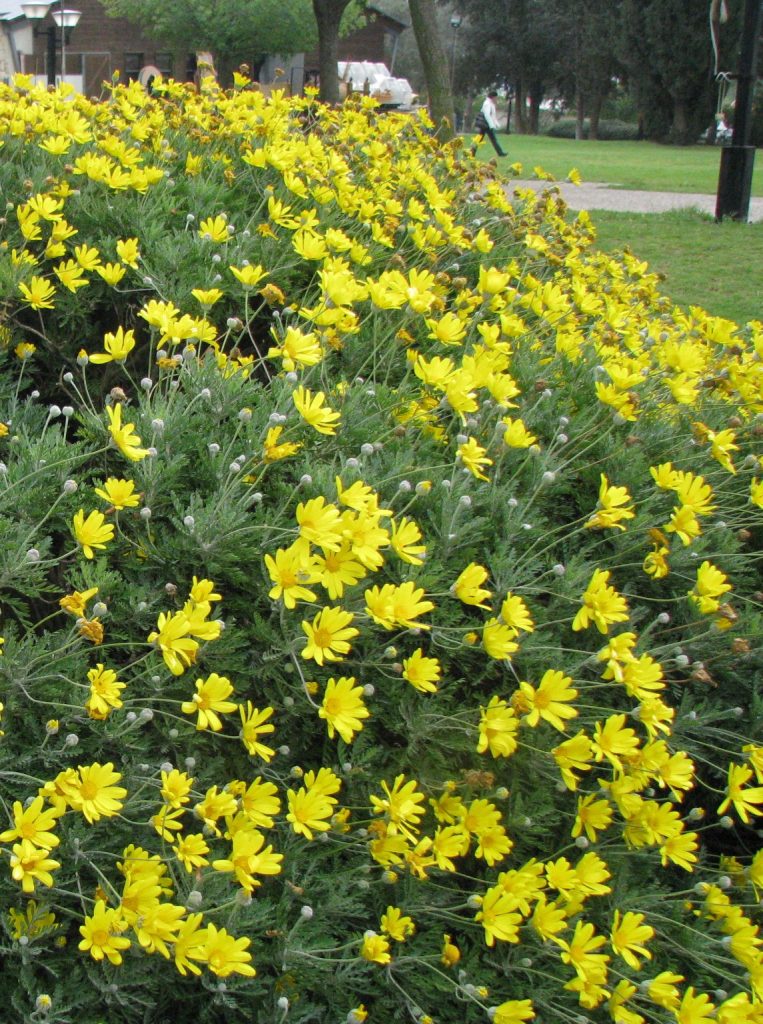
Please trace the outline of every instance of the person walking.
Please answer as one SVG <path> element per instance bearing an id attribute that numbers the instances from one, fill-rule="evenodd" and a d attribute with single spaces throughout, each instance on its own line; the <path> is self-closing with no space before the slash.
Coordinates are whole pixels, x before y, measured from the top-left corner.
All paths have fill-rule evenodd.
<path id="1" fill-rule="evenodd" d="M 487 134 L 498 156 L 506 156 L 499 143 L 496 134 L 498 127 L 497 113 L 495 103 L 498 92 L 493 90 L 488 93 L 476 118 L 474 126 L 479 138 L 471 147 L 471 155 L 476 156 L 477 148 Z"/>

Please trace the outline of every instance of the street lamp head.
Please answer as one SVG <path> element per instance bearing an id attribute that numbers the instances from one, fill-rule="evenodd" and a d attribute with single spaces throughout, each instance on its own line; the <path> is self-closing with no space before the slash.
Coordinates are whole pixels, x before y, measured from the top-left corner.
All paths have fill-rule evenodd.
<path id="1" fill-rule="evenodd" d="M 63 10 L 56 10 L 52 12 L 52 17 L 57 27 L 64 29 L 73 29 L 79 22 L 81 15 L 80 11 L 72 9 L 65 9 Z"/>
<path id="2" fill-rule="evenodd" d="M 461 26 L 462 22 L 462 16 L 455 14 L 450 17 L 450 24 L 453 29 L 456 30 Z"/>
<path id="3" fill-rule="evenodd" d="M 38 0 L 31 0 L 20 5 L 24 16 L 29 20 L 37 21 L 43 19 L 48 12 L 50 6 L 50 2 L 38 2 Z"/>

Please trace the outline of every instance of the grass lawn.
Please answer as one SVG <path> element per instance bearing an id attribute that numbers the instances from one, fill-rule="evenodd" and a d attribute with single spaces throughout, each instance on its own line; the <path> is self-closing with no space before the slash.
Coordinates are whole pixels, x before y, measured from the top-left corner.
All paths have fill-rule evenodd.
<path id="1" fill-rule="evenodd" d="M 523 164 L 524 174 L 530 178 L 534 166 L 538 165 L 562 180 L 574 166 L 578 168 L 584 180 L 611 183 L 612 187 L 678 192 L 715 194 L 717 187 L 721 147 L 700 146 L 684 147 L 661 145 L 650 142 L 601 142 L 579 141 L 538 136 L 502 135 L 498 137 L 508 157 L 499 161 L 499 166 L 504 167 L 516 161 Z M 757 150 L 752 195 L 763 196 L 763 150 Z M 479 157 L 489 159 L 495 154 L 489 142 L 480 146 Z"/>
<path id="2" fill-rule="evenodd" d="M 744 323 L 751 319 L 763 319 L 763 291 L 761 284 L 763 269 L 763 223 L 745 225 L 728 220 L 717 225 L 710 217 L 695 211 L 677 211 L 661 214 L 641 214 L 594 211 L 591 216 L 597 230 L 597 246 L 607 252 L 615 252 L 628 245 L 639 258 L 648 262 L 651 270 L 665 276 L 660 289 L 681 306 L 700 305 L 710 313 Z"/>

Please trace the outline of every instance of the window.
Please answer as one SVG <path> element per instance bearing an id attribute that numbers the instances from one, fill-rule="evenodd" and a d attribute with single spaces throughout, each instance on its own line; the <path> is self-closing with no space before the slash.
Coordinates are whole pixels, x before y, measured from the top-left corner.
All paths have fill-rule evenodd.
<path id="1" fill-rule="evenodd" d="M 124 74 L 127 81 L 133 81 L 138 79 L 141 68 L 144 66 L 144 54 L 141 52 L 125 52 L 124 57 Z"/>
<path id="2" fill-rule="evenodd" d="M 155 61 L 156 65 L 164 78 L 168 78 L 172 77 L 173 61 L 171 52 L 157 52 Z"/>

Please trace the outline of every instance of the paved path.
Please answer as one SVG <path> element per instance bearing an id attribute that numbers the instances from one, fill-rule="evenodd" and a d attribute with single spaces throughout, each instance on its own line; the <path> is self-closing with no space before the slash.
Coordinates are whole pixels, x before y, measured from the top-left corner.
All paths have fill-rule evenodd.
<path id="1" fill-rule="evenodd" d="M 695 194 L 617 189 L 600 182 L 584 182 L 580 187 L 564 181 L 552 183 L 539 180 L 526 180 L 512 179 L 509 188 L 529 187 L 539 190 L 553 184 L 558 186 L 564 199 L 572 210 L 603 210 L 640 213 L 659 213 L 671 210 L 693 208 L 715 215 L 716 195 Z M 753 197 L 750 204 L 750 221 L 763 222 L 763 198 Z"/>

